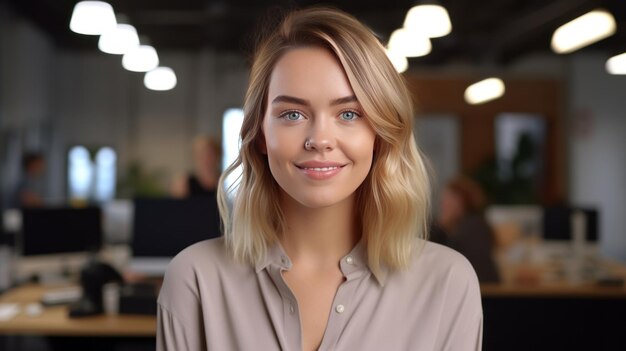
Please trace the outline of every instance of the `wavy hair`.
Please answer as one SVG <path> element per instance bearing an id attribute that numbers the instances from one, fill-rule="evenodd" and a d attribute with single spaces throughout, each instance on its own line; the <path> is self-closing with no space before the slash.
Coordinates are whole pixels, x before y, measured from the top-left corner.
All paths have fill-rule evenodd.
<path id="1" fill-rule="evenodd" d="M 244 104 L 244 119 L 241 131 L 241 149 L 238 158 L 221 176 L 218 194 L 227 248 L 239 262 L 256 263 L 265 256 L 267 248 L 278 240 L 286 225 L 278 200 L 279 188 L 270 171 L 266 157 L 261 151 L 260 144 L 263 140 L 262 124 L 267 104 L 268 88 L 272 71 L 278 59 L 289 49 L 307 46 L 319 46 L 327 49 L 336 56 L 343 68 L 354 92 L 376 134 L 373 162 L 370 172 L 357 191 L 356 203 L 361 222 L 362 238 L 367 248 L 370 269 L 377 274 L 383 265 L 391 269 L 407 268 L 417 238 L 426 238 L 430 204 L 430 185 L 424 158 L 418 149 L 413 134 L 413 108 L 411 96 L 402 77 L 397 73 L 386 55 L 384 48 L 371 31 L 350 15 L 339 10 L 326 8 L 309 8 L 288 13 L 277 27 L 259 41 L 253 59 L 248 87 Z M 236 186 L 224 190 L 224 179 L 240 165 L 243 169 L 241 177 L 237 180 L 238 188 L 235 194 L 231 212 L 227 203 L 227 196 Z"/>

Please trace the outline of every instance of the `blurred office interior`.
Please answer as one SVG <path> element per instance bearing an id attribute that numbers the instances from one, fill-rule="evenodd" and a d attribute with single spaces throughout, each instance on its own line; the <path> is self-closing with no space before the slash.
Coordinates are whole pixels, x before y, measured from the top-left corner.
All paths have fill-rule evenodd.
<path id="1" fill-rule="evenodd" d="M 159 65 L 174 70 L 175 85 L 164 91 L 145 83 L 146 73 L 123 69 L 122 56 L 99 51 L 99 36 L 78 34 L 68 27 L 76 1 L 0 0 L 0 205 L 3 222 L 0 243 L 0 350 L 74 349 L 95 340 L 102 349 L 154 349 L 154 319 L 150 307 L 132 309 L 152 300 L 151 288 L 168 260 L 186 244 L 220 234 L 214 202 L 173 199 L 170 192 L 173 179 L 194 169 L 193 140 L 202 135 L 221 142 L 224 166 L 237 153 L 238 131 L 254 36 L 262 22 L 277 17 L 280 10 L 318 4 L 314 1 L 227 1 L 223 0 L 149 1 L 110 1 L 119 22 L 134 25 L 141 41 L 157 50 Z M 449 34 L 428 39 L 429 49 L 394 62 L 410 86 L 417 108 L 415 134 L 433 169 L 433 218 L 437 218 L 446 183 L 462 174 L 474 180 L 485 191 L 486 203 L 483 214 L 491 229 L 493 246 L 490 253 L 499 270 L 499 282 L 482 284 L 485 319 L 484 350 L 625 349 L 626 341 L 617 334 L 626 327 L 626 84 L 626 72 L 608 68 L 608 59 L 626 52 L 626 2 L 619 0 L 438 0 L 447 11 L 452 26 Z M 72 322 L 65 304 L 40 304 L 47 287 L 56 287 L 70 275 L 75 286 L 79 272 L 96 257 L 122 274 L 114 280 L 134 284 L 128 306 L 82 318 L 84 328 L 51 325 Z M 368 25 L 391 51 L 391 34 L 404 26 L 408 9 L 425 1 L 345 1 L 323 2 L 349 12 Z M 558 27 L 595 10 L 614 19 L 613 31 L 570 52 L 558 53 L 551 42 Z M 15 206 L 15 190 L 24 178 L 23 155 L 34 152 L 42 156 L 46 165 L 38 184 L 43 206 L 21 210 Z M 502 96 L 474 104 L 466 97 L 468 86 L 487 78 L 498 78 L 504 87 Z M 184 222 L 189 238 L 179 238 L 177 244 L 139 239 L 140 235 L 162 237 Z M 74 246 L 85 230 L 91 237 Z M 83 226 L 76 230 L 64 225 L 71 222 Z M 589 33 L 597 26 L 587 25 L 582 33 Z"/>

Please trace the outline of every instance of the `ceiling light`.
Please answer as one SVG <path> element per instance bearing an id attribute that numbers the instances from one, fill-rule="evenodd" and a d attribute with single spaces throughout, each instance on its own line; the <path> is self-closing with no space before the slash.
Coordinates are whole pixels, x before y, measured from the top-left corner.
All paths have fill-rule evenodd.
<path id="1" fill-rule="evenodd" d="M 81 34 L 92 35 L 100 35 L 113 28 L 116 26 L 115 14 L 111 5 L 105 2 L 99 1 L 80 1 L 74 7 L 70 22 L 70 29 L 74 32 Z"/>
<path id="2" fill-rule="evenodd" d="M 406 71 L 408 67 L 408 61 L 406 57 L 390 50 L 385 50 L 388 57 L 395 69 L 398 73 L 402 73 Z"/>
<path id="3" fill-rule="evenodd" d="M 140 45 L 129 51 L 123 56 L 122 60 L 122 64 L 124 68 L 130 71 L 139 72 L 146 72 L 151 70 L 157 67 L 159 63 L 158 56 L 155 49 L 151 46 L 147 45 Z"/>
<path id="4" fill-rule="evenodd" d="M 428 55 L 432 48 L 430 41 L 427 37 L 412 32 L 410 33 L 403 29 L 396 29 L 391 35 L 388 45 L 389 50 L 406 57 L 416 57 Z"/>
<path id="5" fill-rule="evenodd" d="M 404 28 L 409 31 L 419 33 L 422 35 L 432 38 L 445 36 L 451 32 L 452 28 L 451 22 L 447 11 L 443 6 L 430 4 L 432 5 L 421 5 L 415 6 L 408 11 L 404 23 Z"/>
<path id="6" fill-rule="evenodd" d="M 99 49 L 105 53 L 114 54 L 123 54 L 135 47 L 139 46 L 139 40 L 136 29 L 132 25 L 126 24 L 118 24 L 115 28 L 101 35 L 98 44 Z"/>
<path id="7" fill-rule="evenodd" d="M 553 34 L 551 44 L 552 49 L 557 53 L 569 53 L 608 37 L 614 34 L 616 30 L 616 25 L 614 17 L 608 11 L 598 9 L 581 16 L 559 27 Z"/>
<path id="8" fill-rule="evenodd" d="M 492 77 L 493 78 L 488 78 L 473 84 L 468 87 L 465 91 L 464 97 L 466 101 L 470 104 L 479 104 L 487 102 L 498 98 L 502 96 L 505 91 L 505 87 L 503 82 L 501 79 Z"/>
<path id="9" fill-rule="evenodd" d="M 167 67 L 158 67 L 146 73 L 144 77 L 144 85 L 149 89 L 159 91 L 171 90 L 175 87 L 177 83 L 177 79 L 175 73 L 171 68 Z"/>
<path id="10" fill-rule="evenodd" d="M 608 59 L 606 63 L 606 70 L 611 74 L 617 75 L 621 75 L 626 74 L 626 52 L 621 54 L 614 56 Z"/>

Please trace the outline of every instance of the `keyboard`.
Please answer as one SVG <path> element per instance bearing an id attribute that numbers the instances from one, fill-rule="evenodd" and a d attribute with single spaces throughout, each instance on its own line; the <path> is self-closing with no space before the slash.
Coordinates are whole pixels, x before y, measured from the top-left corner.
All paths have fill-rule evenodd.
<path id="1" fill-rule="evenodd" d="M 78 300 L 82 297 L 82 288 L 78 287 L 71 287 L 67 288 L 62 288 L 50 290 L 45 292 L 41 299 L 41 303 L 46 306 L 60 305 L 67 304 L 74 302 Z"/>

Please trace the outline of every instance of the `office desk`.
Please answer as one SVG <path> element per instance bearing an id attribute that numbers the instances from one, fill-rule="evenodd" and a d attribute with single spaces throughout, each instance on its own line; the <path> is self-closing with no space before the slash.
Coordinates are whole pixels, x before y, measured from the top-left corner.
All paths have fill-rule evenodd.
<path id="1" fill-rule="evenodd" d="M 626 340 L 623 336 L 623 332 L 626 328 L 626 286 L 602 286 L 592 281 L 571 282 L 566 279 L 539 279 L 522 281 L 509 280 L 499 284 L 481 284 L 484 321 L 483 351 L 500 350 L 515 351 L 530 350 L 626 350 Z M 605 261 L 601 263 L 604 271 L 617 278 L 626 278 L 626 267 L 617 263 Z"/>
<path id="2" fill-rule="evenodd" d="M 573 298 L 615 298 L 626 299 L 626 286 L 601 286 L 594 284 L 586 284 L 576 285 L 565 283 L 543 284 L 532 284 L 528 285 L 520 284 L 501 284 L 489 283 L 487 284 L 481 284 L 481 295 L 484 297 L 496 298 L 511 297 L 544 298 L 556 298 L 560 297 Z"/>
<path id="3" fill-rule="evenodd" d="M 12 289 L 0 296 L 0 303 L 19 303 L 21 309 L 20 313 L 8 321 L 0 322 L 0 335 L 31 335 L 54 336 L 72 336 L 127 337 L 154 337 L 156 333 L 156 318 L 152 316 L 132 315 L 123 315 L 113 316 L 103 315 L 79 318 L 69 318 L 67 306 L 44 307 L 43 313 L 37 316 L 29 316 L 24 311 L 27 304 L 39 301 L 45 291 L 43 287 L 34 284 L 19 287 Z"/>

